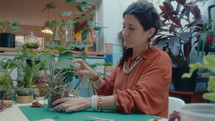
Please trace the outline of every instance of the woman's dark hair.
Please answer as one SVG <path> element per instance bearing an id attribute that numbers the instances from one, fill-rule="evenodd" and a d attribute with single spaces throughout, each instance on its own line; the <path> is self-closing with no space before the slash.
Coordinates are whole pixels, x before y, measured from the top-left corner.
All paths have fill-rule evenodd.
<path id="1" fill-rule="evenodd" d="M 145 31 L 146 31 L 151 28 L 155 28 L 155 32 L 154 34 L 149 40 L 155 35 L 160 28 L 161 26 L 160 17 L 153 5 L 154 4 L 147 2 L 149 1 L 144 0 L 140 0 L 136 2 L 135 2 L 128 6 L 128 8 L 124 11 L 123 16 L 124 19 L 125 15 L 130 14 L 128 15 L 133 15 L 138 19 L 140 23 L 143 27 Z M 122 45 L 123 47 L 123 53 L 122 57 L 118 66 L 121 67 L 122 67 L 125 61 L 131 56 L 133 51 L 132 48 L 127 48 Z"/>

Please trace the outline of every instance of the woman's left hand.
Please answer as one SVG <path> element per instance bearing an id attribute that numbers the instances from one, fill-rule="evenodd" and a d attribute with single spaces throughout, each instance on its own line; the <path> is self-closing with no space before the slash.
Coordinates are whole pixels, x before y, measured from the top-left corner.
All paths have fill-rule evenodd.
<path id="1" fill-rule="evenodd" d="M 56 111 L 57 111 L 61 110 L 59 111 L 69 112 L 73 112 L 85 110 L 91 108 L 91 98 L 79 98 L 69 97 L 65 97 L 67 98 L 62 98 L 58 99 L 52 103 L 54 104 L 52 105 L 57 105 L 51 110 Z"/>

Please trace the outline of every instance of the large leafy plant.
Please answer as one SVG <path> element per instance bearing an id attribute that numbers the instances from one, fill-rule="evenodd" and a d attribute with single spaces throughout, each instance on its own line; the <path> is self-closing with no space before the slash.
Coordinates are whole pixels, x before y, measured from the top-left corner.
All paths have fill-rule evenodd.
<path id="1" fill-rule="evenodd" d="M 200 10 L 197 5 L 195 1 L 179 0 L 166 0 L 166 1 L 162 3 L 164 4 L 159 6 L 161 10 L 161 13 L 160 13 L 162 21 L 162 28 L 155 40 L 154 43 L 156 45 L 163 44 L 163 50 L 168 52 L 172 60 L 173 65 L 179 67 L 189 66 L 188 65 L 190 61 L 190 55 L 192 46 L 192 40 L 193 42 L 195 38 L 196 39 L 197 34 L 195 31 L 195 27 L 201 24 L 201 15 Z"/>
<path id="2" fill-rule="evenodd" d="M 53 42 L 55 41 L 56 29 L 57 26 L 62 26 L 60 27 L 66 26 L 71 28 L 74 24 L 74 26 L 79 28 L 78 32 L 73 36 L 75 37 L 81 34 L 81 38 L 82 40 L 86 40 L 88 36 L 91 36 L 93 39 L 93 32 L 91 31 L 98 31 L 102 29 L 103 27 L 98 26 L 93 20 L 93 15 L 95 14 L 96 10 L 94 9 L 90 11 L 89 11 L 91 7 L 86 1 L 82 1 L 77 7 L 77 9 L 80 11 L 66 11 L 66 10 L 59 12 L 59 15 L 61 19 L 61 21 L 55 21 L 48 22 L 48 26 L 53 30 L 52 40 Z M 47 9 L 53 9 L 57 7 L 58 6 L 51 5 L 53 4 L 49 4 L 42 10 L 44 11 Z M 67 0 L 64 2 L 70 3 L 68 4 L 73 4 L 77 1 L 75 0 Z M 77 14 L 78 17 L 77 17 L 73 19 L 68 19 L 72 14 Z M 81 20 L 82 22 L 85 21 L 84 26 L 81 25 L 84 24 L 79 21 Z M 85 14 L 88 13 L 90 14 Z M 60 44 L 63 45 L 65 44 Z"/>
<path id="3" fill-rule="evenodd" d="M 186 73 L 182 76 L 185 77 L 189 77 L 187 78 L 191 77 L 192 74 L 196 69 L 203 68 L 207 69 L 210 75 L 209 78 L 208 86 L 207 88 L 209 92 L 208 93 L 204 93 L 203 96 L 203 98 L 208 100 L 215 101 L 215 56 L 213 55 L 207 55 L 203 57 L 203 63 L 197 62 L 193 64 L 188 65 L 190 66 L 190 72 L 188 73 Z"/>
<path id="4" fill-rule="evenodd" d="M 2 30 L 2 33 L 7 33 L 12 32 L 10 31 L 16 32 L 21 29 L 18 25 L 20 24 L 19 21 L 15 20 L 10 21 L 6 20 L 0 19 L 0 23 L 3 23 L 3 27 L 1 24 L 0 26 L 0 30 Z"/>

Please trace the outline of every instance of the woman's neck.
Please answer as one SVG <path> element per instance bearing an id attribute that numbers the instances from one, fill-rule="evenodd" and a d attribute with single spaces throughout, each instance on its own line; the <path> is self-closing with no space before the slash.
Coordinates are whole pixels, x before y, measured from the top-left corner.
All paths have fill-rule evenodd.
<path id="1" fill-rule="evenodd" d="M 133 48 L 132 60 L 134 58 L 135 58 L 140 55 L 144 52 L 148 51 L 150 48 L 150 46 L 146 45 L 148 46 L 144 46 L 144 48 Z"/>

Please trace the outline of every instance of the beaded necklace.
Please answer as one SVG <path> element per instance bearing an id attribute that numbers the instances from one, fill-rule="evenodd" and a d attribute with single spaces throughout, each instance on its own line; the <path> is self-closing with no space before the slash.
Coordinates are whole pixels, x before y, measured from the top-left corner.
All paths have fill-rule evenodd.
<path id="1" fill-rule="evenodd" d="M 127 70 L 126 67 L 126 60 L 123 66 L 123 72 L 126 74 L 130 73 L 136 66 L 143 58 L 140 56 L 139 55 L 136 59 L 134 64 Z"/>

